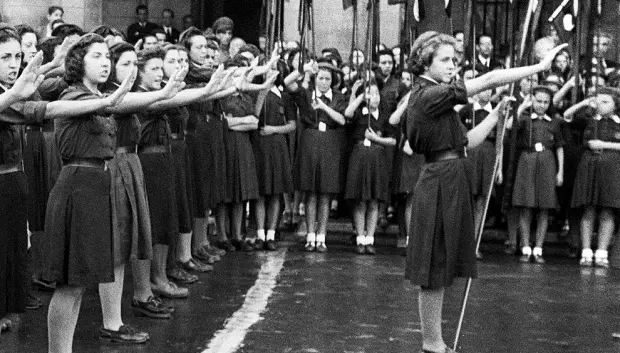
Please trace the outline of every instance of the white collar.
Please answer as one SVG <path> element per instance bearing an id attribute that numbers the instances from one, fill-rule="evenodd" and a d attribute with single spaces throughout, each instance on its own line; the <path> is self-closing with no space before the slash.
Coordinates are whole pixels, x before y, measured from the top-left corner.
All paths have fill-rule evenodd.
<path id="1" fill-rule="evenodd" d="M 282 98 L 281 91 L 277 88 L 279 87 L 273 86 L 272 86 L 270 90 L 270 91 L 276 95 L 280 98 Z"/>
<path id="2" fill-rule="evenodd" d="M 321 97 L 324 96 L 329 99 L 331 100 L 329 101 L 333 100 L 333 93 L 331 87 L 327 92 L 323 93 L 316 89 L 313 92 L 313 99 L 316 99 Z"/>
<path id="3" fill-rule="evenodd" d="M 551 122 L 549 121 L 553 121 L 552 120 L 549 116 L 545 114 L 544 116 L 540 117 L 535 113 L 532 113 L 531 115 L 531 119 L 534 120 L 539 118 L 543 118 L 545 120 Z"/>
<path id="4" fill-rule="evenodd" d="M 490 56 L 489 58 L 485 58 L 481 55 L 478 55 L 478 57 L 481 63 L 486 64 L 484 65 L 489 64 L 490 64 Z"/>
<path id="5" fill-rule="evenodd" d="M 426 75 L 421 75 L 418 77 L 423 78 L 429 81 L 438 85 L 439 85 L 439 82 L 438 82 L 430 77 Z"/>
<path id="6" fill-rule="evenodd" d="M 2 84 L 0 84 L 0 88 L 1 88 L 6 92 L 10 91 L 9 90 L 7 87 Z"/>
<path id="7" fill-rule="evenodd" d="M 379 119 L 379 109 L 374 109 L 376 110 L 371 113 L 370 114 L 371 115 L 377 120 Z M 362 111 L 362 115 L 366 116 L 367 115 L 369 114 L 369 109 L 367 108 L 369 107 L 363 107 Z"/>
<path id="8" fill-rule="evenodd" d="M 488 103 L 484 106 L 481 106 L 479 102 L 478 101 L 474 101 L 473 108 L 474 112 L 480 110 L 484 110 L 490 113 L 493 111 L 493 108 L 490 102 L 486 102 Z"/>
<path id="9" fill-rule="evenodd" d="M 616 124 L 620 124 L 620 117 L 618 117 L 618 115 L 613 114 L 615 115 L 610 116 L 609 118 L 613 120 Z M 594 118 L 594 120 L 601 120 L 602 118 L 603 117 L 599 114 L 597 114 Z"/>
<path id="10" fill-rule="evenodd" d="M 164 30 L 169 29 L 171 30 L 173 28 L 170 26 L 162 26 Z"/>

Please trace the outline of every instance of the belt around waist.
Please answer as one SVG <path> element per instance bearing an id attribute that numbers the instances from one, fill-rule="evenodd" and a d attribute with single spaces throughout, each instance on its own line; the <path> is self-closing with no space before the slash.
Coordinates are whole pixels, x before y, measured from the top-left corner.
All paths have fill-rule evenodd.
<path id="1" fill-rule="evenodd" d="M 157 145 L 155 146 L 151 146 L 141 147 L 138 149 L 138 153 L 142 153 L 146 154 L 151 153 L 171 153 L 171 149 L 170 145 Z"/>
<path id="2" fill-rule="evenodd" d="M 426 163 L 433 163 L 442 161 L 449 160 L 464 158 L 464 151 L 450 150 L 446 151 L 432 152 L 424 154 Z"/>
<path id="3" fill-rule="evenodd" d="M 0 165 L 0 175 L 5 174 L 7 174 L 15 172 L 23 171 L 23 164 L 20 160 L 20 162 L 8 164 L 4 164 Z"/>
<path id="4" fill-rule="evenodd" d="M 107 165 L 105 160 L 92 158 L 73 158 L 63 163 L 63 166 L 87 167 L 92 168 L 96 168 L 100 169 L 107 170 Z"/>
<path id="5" fill-rule="evenodd" d="M 133 145 L 135 146 L 124 146 L 118 147 L 116 148 L 116 152 L 117 154 L 126 153 L 124 154 L 132 153 L 136 153 L 138 152 L 138 148 L 137 145 Z"/>

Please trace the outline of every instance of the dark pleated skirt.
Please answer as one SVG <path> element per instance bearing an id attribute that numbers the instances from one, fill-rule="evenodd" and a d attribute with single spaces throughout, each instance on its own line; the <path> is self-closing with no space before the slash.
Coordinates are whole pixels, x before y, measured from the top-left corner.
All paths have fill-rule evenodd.
<path id="1" fill-rule="evenodd" d="M 556 180 L 557 170 L 555 157 L 552 150 L 547 149 L 541 152 L 523 152 L 519 159 L 513 193 L 513 206 L 520 207 L 550 209 L 554 209 L 558 207 L 558 203 L 556 191 Z"/>
<path id="2" fill-rule="evenodd" d="M 330 130 L 324 132 L 314 129 L 305 129 L 302 133 L 296 165 L 297 173 L 295 173 L 297 189 L 302 192 L 323 193 L 329 193 L 336 194 L 341 191 L 342 181 L 344 170 L 342 163 L 345 138 L 344 133 L 342 129 Z"/>
<path id="3" fill-rule="evenodd" d="M 488 193 L 489 187 L 492 183 L 493 169 L 495 165 L 496 152 L 494 144 L 490 140 L 485 140 L 481 145 L 468 151 L 468 160 L 471 164 L 473 175 L 472 181 L 473 181 L 472 189 L 474 196 L 484 196 Z"/>
<path id="4" fill-rule="evenodd" d="M 413 192 L 424 164 L 425 160 L 423 155 L 414 153 L 414 154 L 410 156 L 401 151 L 396 154 L 393 176 L 392 177 L 392 183 L 393 187 L 392 192 L 395 194 L 407 194 Z"/>
<path id="5" fill-rule="evenodd" d="M 267 136 L 257 136 L 255 140 L 255 153 L 259 192 L 261 196 L 279 195 L 285 193 L 289 193 L 293 192 L 293 185 L 291 160 L 287 144 L 286 136 L 281 134 L 275 134 Z"/>
<path id="6" fill-rule="evenodd" d="M 257 199 L 259 196 L 257 172 L 255 159 L 249 132 L 240 132 L 229 130 L 226 133 L 226 150 L 227 160 L 226 164 L 227 170 L 227 189 L 230 197 L 230 201 L 235 203 Z"/>
<path id="7" fill-rule="evenodd" d="M 383 146 L 375 144 L 367 147 L 360 143 L 356 143 L 353 148 L 349 162 L 346 181 L 345 195 L 345 199 L 360 201 L 366 201 L 373 200 L 386 201 L 388 197 L 388 180 L 389 182 L 387 163 L 385 157 L 386 150 Z"/>
<path id="8" fill-rule="evenodd" d="M 593 152 L 588 149 L 583 155 L 579 165 L 573 193 L 572 202 L 571 207 L 577 207 L 590 206 L 612 208 L 620 208 L 620 153 L 613 151 L 605 151 L 599 154 Z"/>
<path id="9" fill-rule="evenodd" d="M 27 269 L 27 253 L 28 239 L 26 224 L 28 219 L 27 208 L 27 180 L 24 172 L 17 172 L 0 175 L 0 211 L 2 215 L 0 223 L 0 319 L 8 313 L 24 313 L 27 296 L 27 285 L 29 281 Z"/>
<path id="10" fill-rule="evenodd" d="M 151 231 L 153 244 L 171 245 L 176 241 L 179 229 L 178 222 L 177 205 L 174 174 L 172 157 L 171 153 L 140 153 L 138 155 L 143 169 L 149 207 L 151 224 Z"/>
<path id="11" fill-rule="evenodd" d="M 405 275 L 413 284 L 428 288 L 438 288 L 450 286 L 455 277 L 477 277 L 477 271 L 475 253 L 475 240 L 473 202 L 471 190 L 471 175 L 464 158 L 426 164 L 424 165 L 413 195 L 414 202 L 411 226 L 411 236 L 408 248 Z"/>
<path id="12" fill-rule="evenodd" d="M 133 153 L 117 153 L 114 159 L 109 162 L 111 180 L 112 214 L 114 227 L 115 251 L 115 264 L 124 263 L 137 259 L 143 260 L 152 258 L 152 242 L 150 214 L 142 167 L 137 154 Z"/>
<path id="13" fill-rule="evenodd" d="M 44 230 L 45 215 L 48 196 L 47 171 L 45 158 L 46 156 L 43 132 L 33 130 L 27 132 L 26 137 L 23 154 L 24 169 L 28 182 L 28 187 L 29 193 L 27 199 L 29 229 L 33 232 Z"/>
<path id="14" fill-rule="evenodd" d="M 47 182 L 48 194 L 54 186 L 62 168 L 62 162 L 61 157 L 55 137 L 54 132 L 52 131 L 45 131 L 43 132 L 45 147 L 45 155 Z"/>
<path id="15" fill-rule="evenodd" d="M 44 252 L 47 256 L 44 260 L 43 278 L 49 281 L 56 281 L 60 284 L 82 287 L 100 283 L 114 282 L 114 254 L 110 190 L 111 186 L 110 173 L 99 168 L 64 166 L 50 195 L 47 207 Z"/>
<path id="16" fill-rule="evenodd" d="M 187 147 L 185 141 L 176 141 L 171 141 L 173 165 L 175 176 L 175 182 L 176 192 L 178 221 L 180 233 L 190 233 L 192 230 L 192 225 L 193 213 L 191 208 L 193 203 L 191 199 L 192 195 L 188 182 L 188 173 L 189 159 L 187 151 Z"/>

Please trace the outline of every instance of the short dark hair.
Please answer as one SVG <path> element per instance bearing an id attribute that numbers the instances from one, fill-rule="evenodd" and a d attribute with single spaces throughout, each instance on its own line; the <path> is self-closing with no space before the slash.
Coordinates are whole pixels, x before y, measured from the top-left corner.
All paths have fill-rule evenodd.
<path id="1" fill-rule="evenodd" d="M 249 60 L 245 57 L 238 54 L 232 58 L 227 60 L 224 64 L 226 69 L 230 68 L 231 67 L 246 67 L 250 65 Z"/>
<path id="2" fill-rule="evenodd" d="M 18 24 L 20 25 L 16 25 L 15 28 L 16 31 L 20 37 L 20 39 L 24 35 L 28 33 L 32 33 L 35 34 L 38 43 L 39 37 L 39 36 L 37 32 L 31 27 L 25 24 Z"/>
<path id="3" fill-rule="evenodd" d="M 82 80 L 84 75 L 84 58 L 91 46 L 97 43 L 105 43 L 104 38 L 97 34 L 89 33 L 80 38 L 69 50 L 65 59 L 65 69 L 64 80 L 70 85 L 78 82 Z"/>
<path id="4" fill-rule="evenodd" d="M 60 10 L 63 15 L 64 15 L 64 10 L 61 6 L 55 5 L 53 6 L 48 7 L 48 15 L 52 15 L 55 12 L 59 10 Z"/>
<path id="5" fill-rule="evenodd" d="M 110 35 L 114 36 L 115 34 L 110 27 L 103 25 L 101 25 L 91 30 L 91 33 L 94 33 L 99 35 L 103 37 L 104 38 Z"/>
<path id="6" fill-rule="evenodd" d="M 260 56 L 260 50 L 255 45 L 251 44 L 245 44 L 239 49 L 238 54 L 240 54 L 244 52 L 248 52 L 252 54 L 255 58 Z"/>
<path id="7" fill-rule="evenodd" d="M 21 44 L 21 36 L 19 35 L 14 27 L 4 24 L 0 23 L 0 44 L 1 44 L 5 43 L 11 40 L 14 40 Z"/>
<path id="8" fill-rule="evenodd" d="M 117 81 L 116 75 L 116 71 L 115 66 L 122 55 L 123 54 L 130 51 L 135 52 L 134 46 L 126 42 L 120 42 L 112 45 L 110 48 L 111 72 L 109 78 L 113 81 Z"/>
<path id="9" fill-rule="evenodd" d="M 57 37 L 59 37 L 63 39 L 67 37 L 72 35 L 76 35 L 80 36 L 84 35 L 84 31 L 79 26 L 72 24 L 62 24 L 52 31 L 52 36 Z"/>
<path id="10" fill-rule="evenodd" d="M 162 15 L 164 12 L 168 12 L 170 13 L 172 18 L 174 18 L 175 14 L 174 11 L 168 8 L 166 8 L 162 10 Z"/>
<path id="11" fill-rule="evenodd" d="M 386 50 L 382 50 L 378 51 L 377 55 L 377 59 L 379 62 L 379 58 L 386 55 L 391 57 L 394 64 L 394 55 L 392 51 L 387 49 Z"/>
<path id="12" fill-rule="evenodd" d="M 153 29 L 151 32 L 151 34 L 155 35 L 158 34 L 166 34 L 164 30 L 163 29 L 158 27 L 158 28 Z"/>
<path id="13" fill-rule="evenodd" d="M 164 59 L 165 55 L 164 50 L 159 46 L 155 47 L 141 50 L 137 53 L 138 60 L 137 64 L 139 71 L 143 71 L 146 63 L 147 62 L 152 59 Z"/>
<path id="14" fill-rule="evenodd" d="M 43 53 L 43 64 L 49 63 L 53 60 L 54 56 L 54 52 L 56 47 L 62 44 L 63 40 L 57 37 L 50 37 L 43 39 L 39 45 L 40 49 Z"/>
<path id="15" fill-rule="evenodd" d="M 135 13 L 138 14 L 140 10 L 146 10 L 148 13 L 148 6 L 147 6 L 143 4 L 139 5 L 135 8 Z"/>

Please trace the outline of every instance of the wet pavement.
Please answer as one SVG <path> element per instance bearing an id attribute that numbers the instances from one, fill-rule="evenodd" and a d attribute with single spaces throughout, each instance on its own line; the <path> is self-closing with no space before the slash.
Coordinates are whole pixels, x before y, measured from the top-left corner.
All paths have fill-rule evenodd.
<path id="1" fill-rule="evenodd" d="M 173 301 L 177 311 L 169 321 L 133 317 L 130 306 L 131 274 L 127 271 L 123 316 L 126 323 L 150 333 L 151 339 L 147 344 L 131 346 L 102 343 L 98 340 L 98 328 L 101 324 L 101 313 L 96 289 L 90 289 L 84 298 L 74 341 L 74 352 L 86 353 L 139 352 L 270 352 L 419 352 L 421 348 L 420 325 L 417 310 L 417 290 L 403 279 L 404 259 L 395 247 L 393 238 L 379 237 L 377 256 L 355 255 L 351 246 L 345 245 L 347 234 L 328 235 L 328 254 L 306 253 L 288 236 L 278 252 L 237 253 L 227 254 L 211 274 L 200 274 L 200 281 L 190 287 L 190 299 Z M 580 268 L 574 259 L 550 255 L 545 265 L 521 264 L 516 259 L 502 254 L 500 243 L 484 243 L 485 260 L 479 263 L 480 278 L 474 281 L 458 352 L 468 353 L 525 352 L 620 352 L 620 341 L 612 338 L 612 333 L 620 330 L 620 272 L 614 269 Z M 37 292 L 45 304 L 41 309 L 24 314 L 19 328 L 0 336 L 0 352 L 47 352 L 46 315 L 51 293 Z M 449 344 L 453 342 L 464 284 L 462 279 L 447 291 L 444 312 L 444 336 Z"/>

